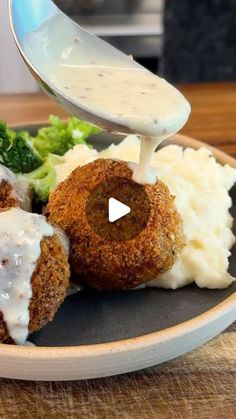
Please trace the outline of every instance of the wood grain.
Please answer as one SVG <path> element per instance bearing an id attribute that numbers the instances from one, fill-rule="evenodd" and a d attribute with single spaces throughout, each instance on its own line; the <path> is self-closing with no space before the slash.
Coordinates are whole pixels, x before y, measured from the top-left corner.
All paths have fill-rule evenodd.
<path id="1" fill-rule="evenodd" d="M 217 418 L 234 419 L 236 415 L 236 323 L 226 331 L 209 343 L 187 355 L 159 366 L 135 373 L 104 379 L 91 380 L 82 382 L 50 383 L 17 381 L 0 379 L 0 418 L 89 418 L 159 419 Z M 214 84 L 185 85 L 179 87 L 192 104 L 192 114 L 188 123 L 182 133 L 207 142 L 236 157 L 236 83 L 218 83 Z M 43 94 L 32 95 L 0 96 L 0 119 L 6 120 L 12 124 L 20 124 L 45 121 L 49 113 L 55 113 L 65 117 L 66 114 L 61 110 Z"/>
<path id="2" fill-rule="evenodd" d="M 1 417 L 38 418 L 60 417 L 71 418 L 135 418 L 149 419 L 192 418 L 235 418 L 236 412 L 235 398 L 236 390 L 236 333 L 228 332 L 221 335 L 208 344 L 189 354 L 161 366 L 130 374 L 103 379 L 62 383 L 40 383 L 20 381 L 0 380 L 1 399 L 0 406 Z"/>

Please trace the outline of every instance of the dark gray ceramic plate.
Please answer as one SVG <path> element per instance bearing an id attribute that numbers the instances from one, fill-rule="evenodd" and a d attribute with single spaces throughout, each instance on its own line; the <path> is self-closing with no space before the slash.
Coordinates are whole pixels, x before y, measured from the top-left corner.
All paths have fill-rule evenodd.
<path id="1" fill-rule="evenodd" d="M 196 285 L 191 285 L 176 291 L 157 289 L 145 289 L 123 292 L 101 292 L 83 291 L 75 295 L 68 297 L 53 320 L 40 331 L 31 336 L 30 340 L 38 346 L 63 346 L 95 344 L 123 340 L 159 331 L 184 322 L 201 314 L 220 303 L 236 291 L 236 283 L 226 290 L 215 290 L 199 289 Z M 105 134 L 101 134 L 89 139 L 94 147 L 100 150 L 108 146 L 111 142 L 120 142 L 120 137 Z M 236 277 L 236 246 L 234 246 L 230 260 L 230 273 Z M 234 205 L 231 213 L 236 217 L 236 184 L 231 192 L 234 199 Z M 34 134 L 40 126 L 20 127 Z M 236 225 L 234 231 L 236 235 Z"/>
<path id="2" fill-rule="evenodd" d="M 174 291 L 155 289 L 143 289 L 126 292 L 99 292 L 83 291 L 66 299 L 52 322 L 29 338 L 38 347 L 0 345 L 0 376 L 4 377 L 34 380 L 65 380 L 95 378 L 128 372 L 157 364 L 171 359 L 195 348 L 218 334 L 236 319 L 236 282 L 231 287 L 225 290 L 210 290 L 200 289 L 193 285 Z M 184 146 L 199 148 L 202 144 L 193 139 L 176 135 L 173 141 Z M 95 138 L 92 142 L 99 149 L 106 147 L 110 141 L 107 136 L 102 135 Z M 236 161 L 214 149 L 215 156 L 223 163 L 229 163 L 236 168 Z M 230 261 L 230 273 L 236 277 L 236 248 L 234 248 Z M 236 218 L 236 186 L 232 191 L 233 202 L 232 214 Z M 22 127 L 28 129 L 33 133 L 38 127 Z M 117 141 L 117 137 L 113 137 L 113 141 Z"/>

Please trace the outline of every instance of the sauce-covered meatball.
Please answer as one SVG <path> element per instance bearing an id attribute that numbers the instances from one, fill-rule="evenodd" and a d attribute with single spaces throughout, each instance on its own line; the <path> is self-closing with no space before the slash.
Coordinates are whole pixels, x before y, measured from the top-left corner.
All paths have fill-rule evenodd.
<path id="1" fill-rule="evenodd" d="M 46 219 L 41 215 L 28 213 L 18 208 L 12 208 L 0 211 L 0 240 L 1 244 L 0 251 L 0 342 L 9 343 L 24 344 L 29 333 L 36 331 L 45 325 L 48 321 L 52 320 L 60 305 L 64 301 L 69 283 L 69 274 L 68 255 L 65 250 L 63 244 L 51 225 L 47 223 Z"/>

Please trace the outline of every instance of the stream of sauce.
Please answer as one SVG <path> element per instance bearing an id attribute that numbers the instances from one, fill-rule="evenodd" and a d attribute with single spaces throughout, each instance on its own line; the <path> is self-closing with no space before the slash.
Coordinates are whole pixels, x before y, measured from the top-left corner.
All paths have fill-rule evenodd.
<path id="1" fill-rule="evenodd" d="M 48 224 L 43 216 L 26 212 L 18 208 L 12 208 L 11 210 L 0 212 L 0 308 L 10 336 L 18 344 L 24 344 L 28 335 L 29 313 L 29 306 L 32 295 L 31 282 L 31 278 L 36 266 L 36 264 L 41 252 L 40 243 L 43 237 L 53 235 L 53 228 Z"/>
<path id="2" fill-rule="evenodd" d="M 128 128 L 133 133 L 142 135 L 142 143 L 139 166 L 135 168 L 133 177 L 135 181 L 142 184 L 149 183 L 155 183 L 150 168 L 151 157 L 155 149 L 161 142 L 181 129 L 186 122 L 190 113 L 190 106 L 188 102 L 180 92 L 166 81 L 150 72 L 136 63 L 129 57 L 112 48 L 105 43 L 101 46 L 101 41 L 95 37 L 91 40 L 83 30 L 78 38 L 78 29 L 66 18 L 59 14 L 48 20 L 38 29 L 28 34 L 24 41 L 24 48 L 35 67 L 40 69 L 48 83 L 81 108 L 88 112 Z"/>
<path id="3" fill-rule="evenodd" d="M 164 80 L 140 68 L 118 68 L 98 66 L 94 64 L 86 66 L 59 65 L 55 68 L 52 78 L 54 85 L 61 89 L 77 103 L 83 103 L 84 108 L 92 110 L 104 117 L 127 127 L 135 133 L 141 134 L 141 151 L 139 165 L 134 169 L 133 180 L 141 184 L 155 184 L 157 179 L 151 170 L 151 158 L 158 145 L 165 139 L 179 130 L 184 124 L 189 115 L 190 107 L 182 94 Z"/>

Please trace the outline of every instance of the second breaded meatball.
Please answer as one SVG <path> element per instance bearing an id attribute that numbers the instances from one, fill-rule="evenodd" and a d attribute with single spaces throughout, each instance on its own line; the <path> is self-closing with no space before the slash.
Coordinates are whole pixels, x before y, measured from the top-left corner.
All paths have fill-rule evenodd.
<path id="1" fill-rule="evenodd" d="M 174 205 L 174 198 L 165 184 L 159 181 L 154 185 L 147 185 L 143 187 L 150 203 L 150 215 L 146 226 L 137 236 L 129 240 L 119 241 L 104 239 L 91 228 L 86 217 L 86 204 L 91 192 L 99 183 L 110 180 L 115 177 L 132 180 L 132 172 L 127 163 L 108 159 L 99 159 L 82 167 L 78 167 L 64 182 L 59 185 L 51 195 L 46 212 L 50 222 L 57 224 L 65 231 L 70 240 L 71 245 L 70 260 L 73 273 L 79 283 L 100 290 L 119 290 L 133 288 L 149 281 L 171 268 L 178 254 L 183 247 L 184 241 L 181 218 Z"/>
<path id="2" fill-rule="evenodd" d="M 70 271 L 68 261 L 68 255 L 63 244 L 53 228 L 47 224 L 42 215 L 27 213 L 17 208 L 12 208 L 0 212 L 0 235 L 2 246 L 0 250 L 0 343 L 24 343 L 22 339 L 22 335 L 27 327 L 26 338 L 28 333 L 32 333 L 42 328 L 45 324 L 53 319 L 59 307 L 66 297 L 66 292 L 69 285 L 69 281 Z M 29 253 L 33 253 L 40 225 L 51 234 L 43 236 L 39 244 L 39 256 L 37 260 L 33 261 L 32 275 L 29 276 Z M 15 341 L 15 336 L 19 337 L 19 342 Z M 13 220 L 17 224 L 13 227 Z M 27 322 L 26 314 L 29 317 Z M 25 305 L 28 300 L 28 306 Z"/>

